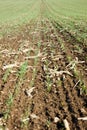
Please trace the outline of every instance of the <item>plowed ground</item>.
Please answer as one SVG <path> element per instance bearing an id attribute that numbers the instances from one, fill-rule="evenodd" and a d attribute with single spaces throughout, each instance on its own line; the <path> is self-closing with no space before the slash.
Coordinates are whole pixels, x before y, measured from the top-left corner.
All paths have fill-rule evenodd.
<path id="1" fill-rule="evenodd" d="M 59 28 L 61 28 L 58 24 L 56 27 L 56 22 L 48 19 L 43 19 L 39 18 L 35 21 L 32 20 L 27 26 L 21 28 L 20 34 L 12 36 L 6 36 L 0 40 L 0 126 L 0 130 L 47 130 L 69 130 L 66 126 L 65 121 L 68 123 L 70 130 L 83 130 L 87 130 L 87 120 L 85 121 L 78 119 L 81 117 L 87 117 L 87 91 L 84 84 L 87 84 L 87 70 L 86 65 L 87 67 L 87 62 L 85 58 L 87 55 L 85 50 L 86 46 L 79 42 L 67 32 L 60 32 Z M 74 44 L 74 43 L 78 44 L 82 49 L 84 53 L 78 53 Z"/>

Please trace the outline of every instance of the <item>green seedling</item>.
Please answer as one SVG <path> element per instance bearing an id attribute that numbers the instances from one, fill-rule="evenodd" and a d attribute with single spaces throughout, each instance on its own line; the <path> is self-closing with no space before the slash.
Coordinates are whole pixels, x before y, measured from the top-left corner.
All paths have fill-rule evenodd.
<path id="1" fill-rule="evenodd" d="M 5 120 L 7 120 L 9 116 L 10 110 L 13 103 L 14 98 L 12 94 L 10 93 L 8 100 L 6 101 L 7 111 L 6 111 L 4 116 Z"/>
<path id="2" fill-rule="evenodd" d="M 62 86 L 62 81 L 60 80 L 58 80 L 57 83 L 58 86 Z"/>
<path id="3" fill-rule="evenodd" d="M 5 73 L 6 74 L 4 74 L 2 79 L 4 83 L 6 83 L 9 75 L 10 75 L 10 69 L 7 69 Z"/>
<path id="4" fill-rule="evenodd" d="M 29 121 L 29 117 L 30 109 L 27 109 L 24 113 L 21 120 L 21 128 L 27 128 Z"/>
<path id="5" fill-rule="evenodd" d="M 41 45 L 40 41 L 39 43 L 38 41 L 38 49 L 40 49 Z"/>
<path id="6" fill-rule="evenodd" d="M 82 85 L 82 90 L 81 88 L 82 92 L 83 93 L 87 95 L 87 87 L 84 85 Z"/>
<path id="7" fill-rule="evenodd" d="M 49 129 L 51 122 L 50 120 L 47 120 L 46 124 Z"/>
<path id="8" fill-rule="evenodd" d="M 13 95 L 10 93 L 9 97 L 6 103 L 7 107 L 10 107 L 13 101 Z"/>
<path id="9" fill-rule="evenodd" d="M 35 58 L 34 62 L 34 66 L 36 66 L 38 61 L 38 58 Z"/>
<path id="10" fill-rule="evenodd" d="M 71 62 L 72 60 L 71 56 L 67 56 L 68 62 Z"/>
<path id="11" fill-rule="evenodd" d="M 36 68 L 33 69 L 32 79 L 30 83 L 30 86 L 33 87 L 34 85 L 35 79 L 37 72 Z M 37 55 L 40 48 L 41 44 L 42 43 L 38 42 L 38 50 L 36 50 L 35 54 Z M 34 59 L 34 66 L 36 66 L 38 62 L 38 57 Z"/>
<path id="12" fill-rule="evenodd" d="M 48 74 L 46 77 L 46 81 L 45 84 L 46 82 L 47 91 L 50 92 L 52 88 L 52 82 Z"/>
<path id="13" fill-rule="evenodd" d="M 77 45 L 75 45 L 76 48 L 79 53 L 82 53 L 83 52 L 82 48 L 81 48 Z"/>
<path id="14" fill-rule="evenodd" d="M 9 129 L 5 126 L 4 125 L 0 125 L 0 130 L 7 130 Z"/>
<path id="15" fill-rule="evenodd" d="M 44 62 L 46 66 L 47 70 L 48 69 L 49 61 L 46 59 Z"/>
<path id="16" fill-rule="evenodd" d="M 79 74 L 75 66 L 74 69 L 74 76 L 77 77 L 79 76 Z"/>
<path id="17" fill-rule="evenodd" d="M 7 111 L 5 113 L 4 118 L 7 120 L 9 117 L 10 112 L 12 104 L 13 104 L 14 97 L 16 96 L 18 91 L 19 91 L 19 86 L 20 88 L 21 84 L 19 81 L 18 84 L 17 83 L 14 91 L 14 94 L 11 94 L 11 92 L 7 101 L 6 100 Z M 22 64 L 19 71 L 17 75 L 20 80 L 22 80 L 24 77 L 27 69 L 28 63 L 26 62 Z"/>
<path id="18" fill-rule="evenodd" d="M 80 81 L 80 94 L 83 95 L 81 94 L 86 94 L 87 96 L 87 88 L 84 83 L 85 82 Z"/>
<path id="19" fill-rule="evenodd" d="M 20 87 L 22 84 L 23 83 L 19 81 L 16 85 L 15 88 L 14 92 L 14 96 L 16 96 L 18 93 L 20 89 Z"/>
<path id="20" fill-rule="evenodd" d="M 65 50 L 64 44 L 62 42 L 61 45 L 62 50 Z"/>
<path id="21" fill-rule="evenodd" d="M 85 59 L 86 59 L 87 62 L 87 55 Z"/>
<path id="22" fill-rule="evenodd" d="M 36 68 L 33 69 L 32 79 L 30 83 L 30 86 L 33 87 L 34 85 L 35 79 L 37 72 Z"/>
<path id="23" fill-rule="evenodd" d="M 18 74 L 19 79 L 23 79 L 27 70 L 28 65 L 27 61 L 23 63 L 20 68 Z"/>

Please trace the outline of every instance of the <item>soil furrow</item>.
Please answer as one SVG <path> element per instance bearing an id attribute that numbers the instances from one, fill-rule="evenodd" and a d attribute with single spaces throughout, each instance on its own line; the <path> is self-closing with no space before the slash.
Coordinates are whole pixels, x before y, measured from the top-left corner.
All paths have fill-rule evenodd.
<path id="1" fill-rule="evenodd" d="M 78 81 L 81 76 L 82 78 L 82 80 L 86 82 L 87 75 L 85 70 L 84 72 L 84 67 L 86 70 L 86 64 L 79 64 L 75 66 L 78 71 L 83 73 L 80 77 L 75 75 L 74 69 L 69 68 L 73 66 L 68 67 L 71 62 L 69 60 L 69 55 L 73 60 L 76 57 L 78 57 L 77 61 L 81 60 L 87 61 L 83 57 L 87 54 L 79 55 L 75 52 L 74 44 L 71 42 L 75 42 L 80 45 L 78 41 L 68 32 L 60 32 L 60 29 L 64 27 L 58 24 L 59 29 L 54 26 L 55 22 L 53 22 L 49 19 L 44 18 L 43 14 L 45 10 L 45 5 L 40 4 L 43 9 L 41 11 L 41 15 L 34 21 L 22 28 L 21 27 L 21 32 L 19 35 L 11 37 L 7 37 L 2 40 L 0 44 L 2 45 L 0 51 L 5 50 L 4 53 L 2 51 L 0 54 L 1 63 L 0 76 L 1 77 L 0 82 L 0 120 L 1 122 L 3 117 L 3 129 L 5 126 L 10 130 L 41 130 L 66 130 L 64 120 L 66 120 L 71 130 L 86 130 L 87 128 L 86 121 L 77 120 L 78 118 L 87 116 L 87 103 L 86 94 L 80 93 L 86 90 L 82 90 L 80 81 Z M 12 67 L 9 72 L 9 65 L 13 65 L 15 62 L 15 67 Z M 1 44 L 4 42 L 5 46 Z M 82 42 L 80 46 L 82 48 Z M 8 67 L 3 70 L 4 67 Z M 66 38 L 68 35 L 69 39 Z M 2 55 L 5 56 L 3 59 Z M 7 68 L 8 68 L 8 71 L 6 72 Z"/>

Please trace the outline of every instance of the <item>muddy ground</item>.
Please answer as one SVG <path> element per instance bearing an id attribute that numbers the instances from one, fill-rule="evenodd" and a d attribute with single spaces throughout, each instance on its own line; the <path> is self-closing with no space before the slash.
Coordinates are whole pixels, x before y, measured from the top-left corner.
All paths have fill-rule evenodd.
<path id="1" fill-rule="evenodd" d="M 67 32 L 61 33 L 59 29 L 55 26 L 56 24 L 53 20 L 52 22 L 48 19 L 43 19 L 39 18 L 35 21 L 32 20 L 29 25 L 28 23 L 26 26 L 22 27 L 20 33 L 16 35 L 8 35 L 3 37 L 0 41 L 0 130 L 47 130 L 87 130 L 87 118 L 85 121 L 83 117 L 87 117 L 87 89 L 85 85 L 87 84 L 87 67 L 86 69 L 87 63 L 87 59 L 84 59 L 87 55 L 85 50 L 86 46 L 82 44 L 73 37 Z M 73 44 L 76 42 L 81 46 L 82 52 L 78 53 L 77 47 Z"/>

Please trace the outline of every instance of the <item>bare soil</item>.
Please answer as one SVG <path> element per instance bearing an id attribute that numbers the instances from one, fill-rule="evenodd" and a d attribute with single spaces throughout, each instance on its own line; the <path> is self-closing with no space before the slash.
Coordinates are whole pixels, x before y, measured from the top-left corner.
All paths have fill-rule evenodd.
<path id="1" fill-rule="evenodd" d="M 26 26 L 21 28 L 21 32 L 15 36 L 16 35 L 12 35 L 3 37 L 0 41 L 0 124 L 1 130 L 5 129 L 6 130 L 69 130 L 65 125 L 64 120 L 66 120 L 69 126 L 70 130 L 83 130 L 87 130 L 87 120 L 83 121 L 78 119 L 83 117 L 87 117 L 87 93 L 81 89 L 80 83 L 78 81 L 80 77 L 84 83 L 87 84 L 86 78 L 87 80 L 87 59 L 84 59 L 87 55 L 85 50 L 86 46 L 78 43 L 81 47 L 84 53 L 77 53 L 74 43 L 78 44 L 77 43 L 76 39 L 72 37 L 69 33 L 63 32 L 63 35 L 58 28 L 56 28 L 54 23 L 47 19 L 38 18 L 36 21 L 32 21 Z M 76 64 L 76 69 L 79 73 L 79 77 L 74 74 L 74 70 L 67 66 L 70 62 L 68 59 L 69 56 L 71 56 L 71 60 L 75 60 L 77 56 L 78 61 L 85 61 L 82 65 L 81 63 Z M 27 70 L 21 80 L 18 75 L 21 65 L 27 61 Z M 8 68 L 4 69 L 7 65 L 11 65 L 14 64 L 18 64 L 10 69 Z M 62 49 L 61 44 L 62 40 L 66 49 Z M 29 96 L 28 92 L 31 88 L 32 90 Z M 4 78 L 7 73 L 6 81 Z M 35 63 L 35 58 L 37 60 Z M 58 40 L 61 39 L 61 42 Z M 33 71 L 36 70 L 36 73 Z"/>

